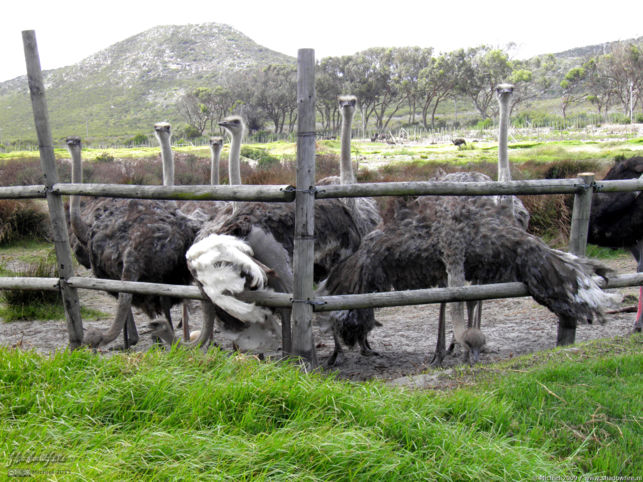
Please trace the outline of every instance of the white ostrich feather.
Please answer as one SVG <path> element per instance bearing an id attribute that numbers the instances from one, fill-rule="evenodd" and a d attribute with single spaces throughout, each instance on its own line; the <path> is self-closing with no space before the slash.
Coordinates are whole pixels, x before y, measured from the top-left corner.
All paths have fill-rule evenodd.
<path id="1" fill-rule="evenodd" d="M 235 295 L 244 291 L 247 287 L 246 275 L 250 276 L 249 288 L 263 288 L 267 281 L 266 273 L 251 257 L 253 253 L 252 248 L 242 240 L 228 235 L 221 235 L 213 234 L 193 245 L 186 254 L 188 265 L 195 278 L 213 303 L 242 322 L 261 323 L 270 315 L 270 310 L 237 299 Z"/>

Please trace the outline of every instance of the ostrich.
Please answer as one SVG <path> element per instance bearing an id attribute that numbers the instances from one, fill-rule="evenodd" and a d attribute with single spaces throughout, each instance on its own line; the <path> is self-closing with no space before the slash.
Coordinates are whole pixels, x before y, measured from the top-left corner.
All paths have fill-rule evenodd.
<path id="1" fill-rule="evenodd" d="M 345 95 L 338 98 L 340 110 L 342 117 L 341 143 L 340 156 L 340 175 L 328 177 L 319 181 L 317 185 L 340 184 L 352 184 L 356 182 L 356 177 L 354 173 L 351 158 L 351 141 L 352 121 L 357 100 L 356 96 L 350 95 Z M 382 220 L 379 210 L 375 201 L 371 198 L 363 198 L 347 198 L 343 200 L 352 213 L 355 222 L 362 236 L 373 230 Z"/>
<path id="2" fill-rule="evenodd" d="M 499 107 L 498 157 L 498 181 L 502 182 L 511 181 L 512 178 L 508 154 L 508 132 L 510 120 L 510 101 L 513 94 L 514 85 L 504 83 L 497 86 L 496 91 Z M 528 227 L 530 216 L 528 211 L 517 196 L 496 196 L 497 203 L 506 203 L 510 208 L 512 216 L 521 228 L 526 231 Z M 480 329 L 481 323 L 482 301 L 471 301 L 467 302 L 469 318 L 468 326 Z M 453 340 L 449 348 L 449 352 L 453 351 L 454 345 Z M 445 313 L 442 308 L 441 313 Z"/>
<path id="3" fill-rule="evenodd" d="M 160 283 L 187 284 L 191 279 L 185 260 L 185 253 L 195 236 L 197 227 L 192 221 L 177 211 L 160 202 L 133 200 L 118 200 L 104 199 L 90 205 L 91 212 L 81 215 L 79 199 L 75 195 L 71 200 L 71 226 L 80 246 L 84 249 L 95 277 L 128 281 L 143 281 Z M 119 334 L 126 322 L 133 324 L 131 305 L 141 308 L 150 318 L 163 313 L 171 326 L 170 307 L 181 301 L 173 297 L 153 295 L 133 295 L 129 293 L 119 293 L 116 317 L 111 327 L 105 332 L 89 328 L 84 337 L 83 343 L 95 348 L 112 342 Z M 77 182 L 82 168 L 80 155 L 73 155 L 73 181 Z M 80 139 L 72 138 L 67 142 L 72 153 L 80 152 Z"/>
<path id="4" fill-rule="evenodd" d="M 588 234 L 588 242 L 610 248 L 626 248 L 632 253 L 637 263 L 637 272 L 643 272 L 643 196 L 640 192 L 623 192 L 605 193 L 597 192 L 593 195 Z M 643 157 L 637 156 L 616 163 L 607 173 L 603 180 L 629 179 L 637 178 L 643 175 Z M 643 325 L 643 287 L 640 287 L 637 313 L 634 328 L 634 332 L 641 332 Z"/>
<path id="5" fill-rule="evenodd" d="M 211 302 L 203 304 L 204 318 L 204 331 L 211 333 L 215 315 L 222 322 L 224 329 L 240 332 L 237 342 L 241 349 L 265 350 L 273 347 L 278 326 L 273 315 L 278 315 L 283 320 L 290 315 L 290 310 L 271 310 L 241 301 L 235 296 L 247 289 L 258 289 L 266 287 L 281 292 L 291 292 L 293 279 L 291 264 L 294 246 L 295 207 L 293 203 L 272 203 L 251 202 L 240 204 L 235 211 L 222 220 L 206 223 L 199 232 L 194 243 L 186 255 L 189 267 L 198 285 Z M 317 283 L 326 276 L 329 270 L 343 258 L 358 248 L 361 238 L 350 211 L 344 203 L 337 199 L 317 201 L 315 208 L 315 261 L 314 278 Z"/>
<path id="6" fill-rule="evenodd" d="M 235 115 L 224 118 L 219 124 L 231 135 L 231 142 L 229 154 L 229 183 L 232 185 L 236 185 L 241 184 L 240 163 L 241 144 L 243 136 L 245 132 L 245 125 L 241 116 Z"/>
<path id="7" fill-rule="evenodd" d="M 231 116 L 218 123 L 231 134 L 232 142 L 229 159 L 229 176 L 231 184 L 234 176 L 235 184 L 241 184 L 240 171 L 240 149 L 242 137 L 245 130 L 245 124 L 240 116 Z M 181 212 L 195 221 L 204 222 L 224 214 L 231 203 L 220 201 L 198 202 L 193 200 L 177 203 Z M 171 136 L 171 127 L 169 123 L 162 122 L 154 125 L 155 133 L 161 147 L 161 155 L 163 164 L 164 180 L 164 185 L 174 185 L 174 161 L 170 142 Z M 219 137 L 210 137 L 211 165 L 210 179 L 212 185 L 219 184 L 219 173 L 220 155 L 223 145 L 223 139 Z M 178 325 L 183 328 L 184 340 L 190 339 L 187 303 L 184 303 L 181 321 Z M 166 173 L 172 173 L 171 179 Z"/>
<path id="8" fill-rule="evenodd" d="M 601 291 L 591 276 L 594 272 L 604 274 L 601 267 L 562 252 L 551 249 L 539 239 L 527 233 L 514 221 L 506 205 L 497 204 L 492 197 L 427 196 L 401 205 L 396 211 L 394 220 L 369 234 L 356 252 L 338 264 L 331 272 L 321 292 L 331 294 L 356 293 L 464 285 L 465 281 L 484 283 L 520 281 L 526 284 L 530 295 L 538 302 L 546 306 L 560 318 L 558 344 L 572 343 L 577 320 L 600 318 L 602 306 L 614 297 Z M 370 308 L 332 313 L 337 331 L 348 346 L 363 338 L 374 326 Z M 466 327 L 463 303 L 453 303 L 451 313 L 455 338 L 467 351 L 473 363 L 486 340 L 477 327 Z M 445 181 L 480 180 L 485 175 L 477 173 L 454 173 L 441 177 Z M 440 363 L 444 355 L 444 341 L 436 347 L 435 362 Z M 341 355 L 340 350 L 331 356 L 331 363 Z"/>
<path id="9" fill-rule="evenodd" d="M 220 155 L 223 145 L 223 137 L 210 137 L 209 142 L 211 153 L 210 185 L 218 185 L 220 182 Z"/>
<path id="10" fill-rule="evenodd" d="M 70 196 L 69 229 L 70 244 L 77 260 L 83 266 L 88 269 L 92 269 L 90 257 L 86 244 L 80 242 L 74 231 L 71 219 L 75 212 L 79 212 L 87 224 L 93 224 L 104 212 L 103 206 L 110 203 L 115 205 L 127 203 L 127 200 L 121 200 L 93 197 L 83 202 L 81 209 L 81 200 L 79 196 Z M 77 183 L 82 183 L 83 178 L 82 173 L 82 158 L 81 154 L 82 146 L 81 138 L 77 136 L 70 136 L 66 138 L 66 144 L 72 160 L 72 182 Z M 124 341 L 123 348 L 126 350 L 137 343 L 139 339 L 138 334 L 131 310 L 128 314 L 126 323 L 123 331 L 124 335 Z"/>

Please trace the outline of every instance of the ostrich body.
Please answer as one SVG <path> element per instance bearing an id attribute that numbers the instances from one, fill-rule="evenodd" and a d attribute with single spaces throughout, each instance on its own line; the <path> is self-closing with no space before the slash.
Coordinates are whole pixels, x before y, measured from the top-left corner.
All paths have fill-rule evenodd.
<path id="1" fill-rule="evenodd" d="M 196 233 L 196 225 L 175 209 L 168 207 L 160 202 L 133 200 L 120 200 L 102 199 L 89 204 L 90 208 L 82 216 L 78 197 L 71 198 L 71 226 L 80 246 L 84 250 L 95 277 L 128 281 L 143 281 L 159 283 L 187 284 L 191 278 L 184 257 Z M 131 305 L 141 308 L 150 318 L 163 313 L 171 326 L 170 307 L 181 300 L 172 297 L 153 295 L 133 295 L 129 293 L 119 293 L 117 313 L 113 325 L 105 332 L 89 328 L 85 334 L 83 343 L 92 347 L 108 344 L 116 338 L 127 321 L 132 320 Z M 69 138 L 68 143 L 74 164 L 72 173 L 79 177 L 81 171 L 80 142 L 79 138 Z"/>
<path id="2" fill-rule="evenodd" d="M 258 289 L 267 287 L 280 292 L 291 292 L 293 279 L 291 264 L 294 246 L 295 206 L 291 203 L 271 203 L 252 202 L 240 204 L 233 213 L 219 220 L 205 224 L 187 254 L 188 264 L 198 285 L 212 302 L 204 304 L 204 330 L 211 333 L 215 314 L 227 330 L 241 332 L 237 342 L 241 348 L 259 350 L 274 347 L 277 325 L 273 316 L 278 315 L 283 320 L 290 315 L 290 309 L 271 310 L 240 301 L 236 295 L 247 289 Z M 337 199 L 317 201 L 315 208 L 315 261 L 314 278 L 316 282 L 326 277 L 331 268 L 343 258 L 357 249 L 361 238 L 350 212 L 344 203 Z"/>
<path id="3" fill-rule="evenodd" d="M 630 251 L 637 262 L 637 272 L 643 272 L 643 194 L 639 191 L 636 192 L 624 192 L 604 193 L 598 192 L 593 195 L 588 234 L 588 242 L 610 248 L 624 248 Z M 643 157 L 637 156 L 616 163 L 607 173 L 603 180 L 629 179 L 638 178 L 643 175 Z M 643 287 L 639 287 L 639 300 L 634 330 L 640 332 L 643 325 Z"/>
<path id="4" fill-rule="evenodd" d="M 546 306 L 559 317 L 559 345 L 569 341 L 568 331 L 575 329 L 578 320 L 601 318 L 601 307 L 613 297 L 603 292 L 590 276 L 599 268 L 572 255 L 551 249 L 539 239 L 527 233 L 516 223 L 507 206 L 497 204 L 492 197 L 427 196 L 403 205 L 396 211 L 394 221 L 370 233 L 363 241 L 359 249 L 332 270 L 323 290 L 330 294 L 361 293 L 463 285 L 467 281 L 474 283 L 490 283 L 518 281 L 526 284 L 530 294 L 537 302 Z M 372 309 L 360 309 L 334 313 L 339 335 L 348 346 L 363 338 L 373 328 Z M 453 303 L 451 313 L 455 339 L 476 358 L 485 341 L 478 327 L 467 327 L 462 303 Z M 446 181 L 479 180 L 487 176 L 475 173 L 455 173 L 440 178 Z M 436 350 L 437 362 L 444 354 L 444 341 Z"/>

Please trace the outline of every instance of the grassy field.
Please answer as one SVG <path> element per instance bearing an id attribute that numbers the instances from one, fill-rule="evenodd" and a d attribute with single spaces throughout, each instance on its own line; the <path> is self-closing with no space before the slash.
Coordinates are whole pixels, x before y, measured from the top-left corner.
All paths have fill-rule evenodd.
<path id="1" fill-rule="evenodd" d="M 7 475 L 41 473 L 53 480 L 225 479 L 230 480 L 536 480 L 540 477 L 568 477 L 576 475 L 639 476 L 643 472 L 641 403 L 643 399 L 643 338 L 639 335 L 542 353 L 500 365 L 461 369 L 456 375 L 462 388 L 446 392 L 404 390 L 377 383 L 347 383 L 319 374 L 306 374 L 291 364 L 261 362 L 252 357 L 232 356 L 213 349 L 206 354 L 179 349 L 103 358 L 86 351 L 61 352 L 49 358 L 18 350 L 0 348 L 0 469 Z"/>

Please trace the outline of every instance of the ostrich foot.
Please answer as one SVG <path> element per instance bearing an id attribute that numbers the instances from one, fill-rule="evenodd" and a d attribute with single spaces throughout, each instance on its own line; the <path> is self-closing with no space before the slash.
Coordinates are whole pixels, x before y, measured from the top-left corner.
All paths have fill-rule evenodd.
<path id="1" fill-rule="evenodd" d="M 379 353 L 365 346 L 361 348 L 360 352 L 362 356 L 370 357 L 371 356 L 379 356 Z"/>
<path id="2" fill-rule="evenodd" d="M 335 350 L 331 355 L 327 361 L 326 364 L 327 368 L 328 367 L 338 366 L 344 363 L 345 359 L 344 355 L 342 350 Z"/>
<path id="3" fill-rule="evenodd" d="M 436 350 L 429 364 L 433 367 L 441 367 L 444 359 L 447 353 L 447 351 L 443 349 L 441 350 Z"/>

